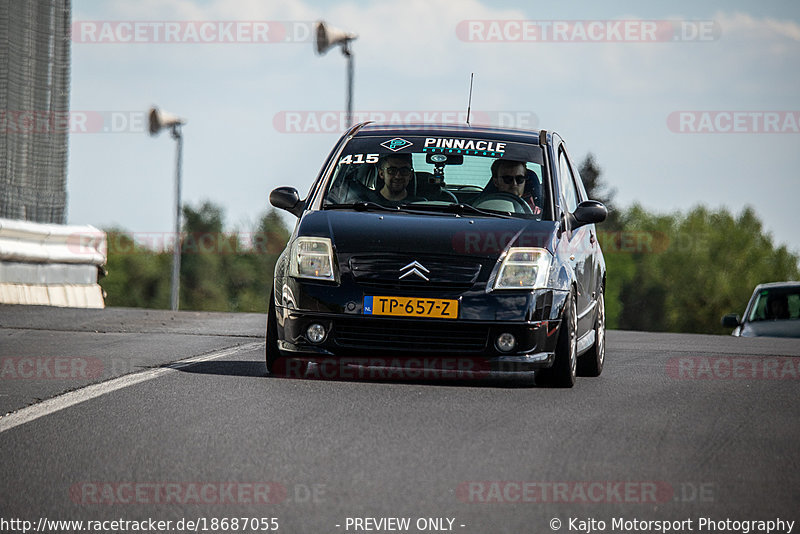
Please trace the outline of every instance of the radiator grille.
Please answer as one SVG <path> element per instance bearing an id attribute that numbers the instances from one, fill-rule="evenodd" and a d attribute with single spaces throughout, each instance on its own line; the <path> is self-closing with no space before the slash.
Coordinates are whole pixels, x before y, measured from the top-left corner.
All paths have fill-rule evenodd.
<path id="1" fill-rule="evenodd" d="M 420 352 L 478 352 L 486 349 L 488 336 L 488 327 L 461 323 L 426 322 L 418 320 L 410 321 L 371 318 L 369 319 L 340 319 L 334 325 L 334 336 L 337 343 L 345 347 L 368 349 L 390 349 Z"/>

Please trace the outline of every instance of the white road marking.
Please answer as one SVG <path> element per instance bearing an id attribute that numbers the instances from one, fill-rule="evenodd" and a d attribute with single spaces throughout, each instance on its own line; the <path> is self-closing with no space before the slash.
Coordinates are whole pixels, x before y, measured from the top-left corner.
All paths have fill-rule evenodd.
<path id="1" fill-rule="evenodd" d="M 212 352 L 201 356 L 193 356 L 167 365 L 123 376 L 68 392 L 0 417 L 0 433 L 29 422 L 75 405 L 127 387 L 159 377 L 196 363 L 214 360 L 242 352 L 256 349 L 265 342 L 254 342 Z"/>

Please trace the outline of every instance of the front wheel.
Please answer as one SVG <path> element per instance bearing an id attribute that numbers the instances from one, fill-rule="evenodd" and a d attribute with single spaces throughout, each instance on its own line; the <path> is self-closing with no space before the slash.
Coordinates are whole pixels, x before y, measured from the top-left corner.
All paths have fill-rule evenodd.
<path id="1" fill-rule="evenodd" d="M 265 339 L 266 343 L 265 352 L 266 366 L 267 370 L 271 375 L 275 374 L 276 363 L 280 358 L 280 354 L 277 341 L 277 323 L 276 312 L 274 302 L 274 294 L 270 294 L 267 316 L 267 326 Z"/>
<path id="2" fill-rule="evenodd" d="M 278 334 L 276 310 L 274 302 L 274 294 L 272 294 L 269 301 L 267 317 L 266 342 L 265 352 L 266 368 L 270 375 L 278 377 L 286 377 L 293 376 L 297 378 L 302 378 L 305 374 L 307 366 L 307 362 L 297 361 L 282 355 L 278 346 Z"/>
<path id="3" fill-rule="evenodd" d="M 597 312 L 595 324 L 595 343 L 578 361 L 578 372 L 579 376 L 596 377 L 602 373 L 605 355 L 605 345 L 606 329 L 605 320 L 604 295 L 601 289 L 597 303 Z"/>
<path id="4" fill-rule="evenodd" d="M 571 293 L 565 306 L 559 331 L 556 349 L 555 362 L 551 368 L 539 370 L 539 382 L 543 384 L 557 387 L 570 388 L 574 386 L 576 379 L 577 355 L 577 307 L 574 295 Z"/>

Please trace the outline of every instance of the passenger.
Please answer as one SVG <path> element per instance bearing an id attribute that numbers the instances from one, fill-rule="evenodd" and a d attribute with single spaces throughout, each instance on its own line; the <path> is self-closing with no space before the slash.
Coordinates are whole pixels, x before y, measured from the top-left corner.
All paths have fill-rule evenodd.
<path id="1" fill-rule="evenodd" d="M 408 186 L 415 177 L 411 154 L 393 154 L 381 157 L 378 163 L 378 184 L 381 188 L 371 193 L 369 200 L 383 205 L 396 206 L 401 204 L 427 200 L 416 196 L 408 192 Z"/>

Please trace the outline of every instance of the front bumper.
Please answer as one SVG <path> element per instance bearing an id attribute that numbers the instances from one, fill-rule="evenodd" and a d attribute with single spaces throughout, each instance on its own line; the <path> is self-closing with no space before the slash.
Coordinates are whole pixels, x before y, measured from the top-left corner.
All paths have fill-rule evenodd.
<path id="1" fill-rule="evenodd" d="M 553 366 L 556 342 L 567 292 L 555 290 L 539 290 L 523 292 L 496 292 L 474 291 L 459 295 L 459 319 L 406 318 L 363 315 L 364 290 L 349 291 L 340 286 L 299 282 L 290 278 L 289 283 L 275 289 L 280 296 L 276 305 L 279 348 L 285 355 L 313 361 L 321 358 L 336 359 L 346 358 L 369 359 L 377 357 L 411 359 L 438 357 L 440 361 L 456 360 L 456 367 L 478 368 L 495 372 L 523 372 Z M 505 333 L 511 333 L 517 341 L 511 351 L 503 352 L 496 345 L 497 337 Z M 312 343 L 307 336 L 307 329 L 313 324 L 323 325 L 326 333 L 321 341 Z"/>

